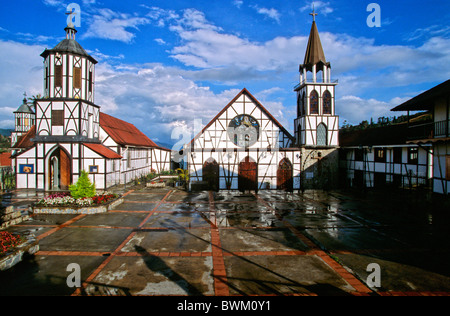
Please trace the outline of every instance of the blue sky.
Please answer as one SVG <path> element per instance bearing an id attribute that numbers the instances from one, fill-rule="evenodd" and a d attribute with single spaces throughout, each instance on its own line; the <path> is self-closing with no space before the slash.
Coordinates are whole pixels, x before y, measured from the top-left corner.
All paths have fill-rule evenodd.
<path id="1" fill-rule="evenodd" d="M 340 80 L 336 92 L 336 107 L 341 123 L 345 121 L 354 124 L 382 116 L 399 115 L 388 110 L 412 97 L 450 78 L 450 2 L 445 0 L 420 1 L 416 0 L 368 1 L 362 0 L 314 1 L 189 0 L 130 0 L 126 1 L 92 0 L 17 0 L 2 3 L 0 17 L 0 128 L 13 128 L 13 111 L 19 107 L 25 90 L 29 96 L 42 93 L 42 50 L 56 46 L 65 36 L 66 8 L 69 3 L 78 3 L 82 9 L 81 25 L 78 29 L 77 40 L 99 63 L 96 69 L 96 102 L 105 112 L 134 124 L 156 142 L 175 143 L 179 139 L 172 139 L 172 132 L 177 128 L 193 133 L 194 120 L 200 120 L 205 125 L 245 86 L 292 134 L 296 99 L 293 88 L 299 81 L 298 67 L 303 61 L 312 20 L 310 14 L 313 1 L 318 14 L 316 19 L 326 57 L 332 67 L 332 78 Z M 367 25 L 367 6 L 372 2 L 379 4 L 381 11 L 381 26 L 372 28 Z"/>

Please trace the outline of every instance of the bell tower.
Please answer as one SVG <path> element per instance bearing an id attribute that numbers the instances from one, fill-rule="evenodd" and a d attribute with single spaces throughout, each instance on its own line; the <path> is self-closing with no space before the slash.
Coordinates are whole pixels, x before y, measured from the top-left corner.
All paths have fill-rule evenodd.
<path id="1" fill-rule="evenodd" d="M 95 76 L 95 66 L 98 62 L 85 51 L 75 38 L 77 31 L 71 22 L 65 27 L 66 37 L 52 49 L 46 49 L 41 55 L 44 59 L 44 93 L 42 98 L 36 101 L 36 141 L 45 142 L 99 142 L 99 120 L 100 107 L 94 103 Z"/>
<path id="2" fill-rule="evenodd" d="M 312 14 L 313 20 L 303 64 L 299 66 L 300 78 L 300 82 L 295 88 L 297 95 L 297 117 L 294 122 L 296 142 L 298 146 L 309 147 L 321 147 L 326 148 L 338 146 L 339 118 L 335 114 L 335 86 L 339 83 L 331 80 L 331 65 L 326 60 L 316 23 L 315 18 L 317 14 L 313 10 Z"/>
<path id="3" fill-rule="evenodd" d="M 12 133 L 11 142 L 11 146 L 14 147 L 19 137 L 28 132 L 35 123 L 35 114 L 32 107 L 28 102 L 25 93 L 22 105 L 14 112 L 15 120 L 15 129 Z"/>

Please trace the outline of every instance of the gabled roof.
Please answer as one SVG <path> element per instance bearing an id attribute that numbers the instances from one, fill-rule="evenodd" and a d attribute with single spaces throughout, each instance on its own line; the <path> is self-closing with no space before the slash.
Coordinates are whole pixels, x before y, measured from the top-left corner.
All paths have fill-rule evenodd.
<path id="1" fill-rule="evenodd" d="M 448 80 L 422 93 L 415 97 L 392 109 L 391 111 L 407 111 L 428 110 L 434 108 L 434 102 L 437 98 L 442 97 L 450 97 L 450 80 Z"/>
<path id="2" fill-rule="evenodd" d="M 146 136 L 133 125 L 129 123 L 106 114 L 100 112 L 100 125 L 117 144 L 124 146 L 151 147 L 166 150 L 170 150 L 159 146 Z M 35 144 L 32 140 L 36 135 L 36 127 L 34 124 L 28 132 L 19 137 L 13 148 L 19 148 L 26 149 L 34 146 Z M 102 155 L 110 155 L 112 154 L 104 152 L 98 147 L 95 146 L 91 149 Z M 102 146 L 109 150 L 106 146 L 100 145 Z"/>
<path id="3" fill-rule="evenodd" d="M 120 159 L 123 157 L 121 156 L 112 150 L 105 146 L 101 144 L 85 143 L 83 143 L 83 145 L 97 153 L 102 156 L 108 159 Z"/>
<path id="4" fill-rule="evenodd" d="M 315 21 L 313 21 L 308 42 L 303 65 L 300 65 L 310 71 L 312 71 L 312 65 L 318 65 L 317 70 L 321 70 L 324 64 L 328 65 L 325 56 L 321 42 L 318 30 Z"/>
<path id="5" fill-rule="evenodd" d="M 261 103 L 245 88 L 243 88 L 236 96 L 236 97 L 227 104 L 209 123 L 203 128 L 201 132 L 196 135 L 191 141 L 189 144 L 193 144 L 195 140 L 207 130 L 226 110 L 238 99 L 244 94 L 250 98 L 260 110 L 270 118 L 286 135 L 294 141 L 294 137 L 279 123 Z"/>
<path id="6" fill-rule="evenodd" d="M 31 139 L 35 137 L 36 135 L 36 127 L 37 126 L 33 125 L 28 132 L 19 137 L 16 143 L 13 148 L 20 148 L 24 149 L 29 148 L 34 146 L 35 144 Z"/>
<path id="7" fill-rule="evenodd" d="M 133 125 L 129 123 L 111 116 L 104 113 L 100 112 L 100 125 L 111 138 L 118 144 L 124 146 L 131 145 L 129 146 L 148 147 L 156 147 L 161 148 L 151 140 Z"/>
<path id="8" fill-rule="evenodd" d="M 59 43 L 52 49 L 46 49 L 41 55 L 41 57 L 45 58 L 51 53 L 68 53 L 86 57 L 92 61 L 95 64 L 99 63 L 84 50 L 82 46 L 74 39 L 70 38 L 66 38 Z M 76 34 L 76 30 L 72 27 L 67 27 L 65 28 L 66 32 L 69 30 L 73 30 Z"/>

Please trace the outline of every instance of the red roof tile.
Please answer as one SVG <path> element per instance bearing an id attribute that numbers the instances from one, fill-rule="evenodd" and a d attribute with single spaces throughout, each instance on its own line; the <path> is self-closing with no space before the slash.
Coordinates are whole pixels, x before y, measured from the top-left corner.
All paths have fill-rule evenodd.
<path id="1" fill-rule="evenodd" d="M 106 158 L 111 159 L 120 159 L 123 157 L 121 156 L 112 150 L 105 146 L 101 144 L 97 144 L 83 143 L 83 145 L 87 147 L 97 153 Z"/>
<path id="2" fill-rule="evenodd" d="M 30 140 L 36 136 L 36 127 L 34 124 L 27 133 L 19 137 L 15 145 L 14 144 L 14 148 L 24 148 L 24 149 L 32 147 L 36 144 Z"/>
<path id="3" fill-rule="evenodd" d="M 140 131 L 133 125 L 124 121 L 111 116 L 104 113 L 100 113 L 100 125 L 110 136 L 114 141 L 120 145 L 126 145 L 146 147 L 160 147 L 151 140 Z"/>
<path id="4" fill-rule="evenodd" d="M 0 153 L 0 166 L 11 166 L 11 154 L 10 152 Z"/>

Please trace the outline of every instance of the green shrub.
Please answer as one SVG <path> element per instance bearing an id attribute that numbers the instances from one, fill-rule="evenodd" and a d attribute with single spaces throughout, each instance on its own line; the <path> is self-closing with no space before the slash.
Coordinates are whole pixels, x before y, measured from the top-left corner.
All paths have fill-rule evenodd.
<path id="1" fill-rule="evenodd" d="M 79 178 L 76 184 L 72 185 L 69 186 L 69 189 L 73 198 L 76 199 L 88 197 L 89 198 L 94 197 L 96 193 L 95 184 L 92 184 L 86 171 L 82 170 Z"/>

